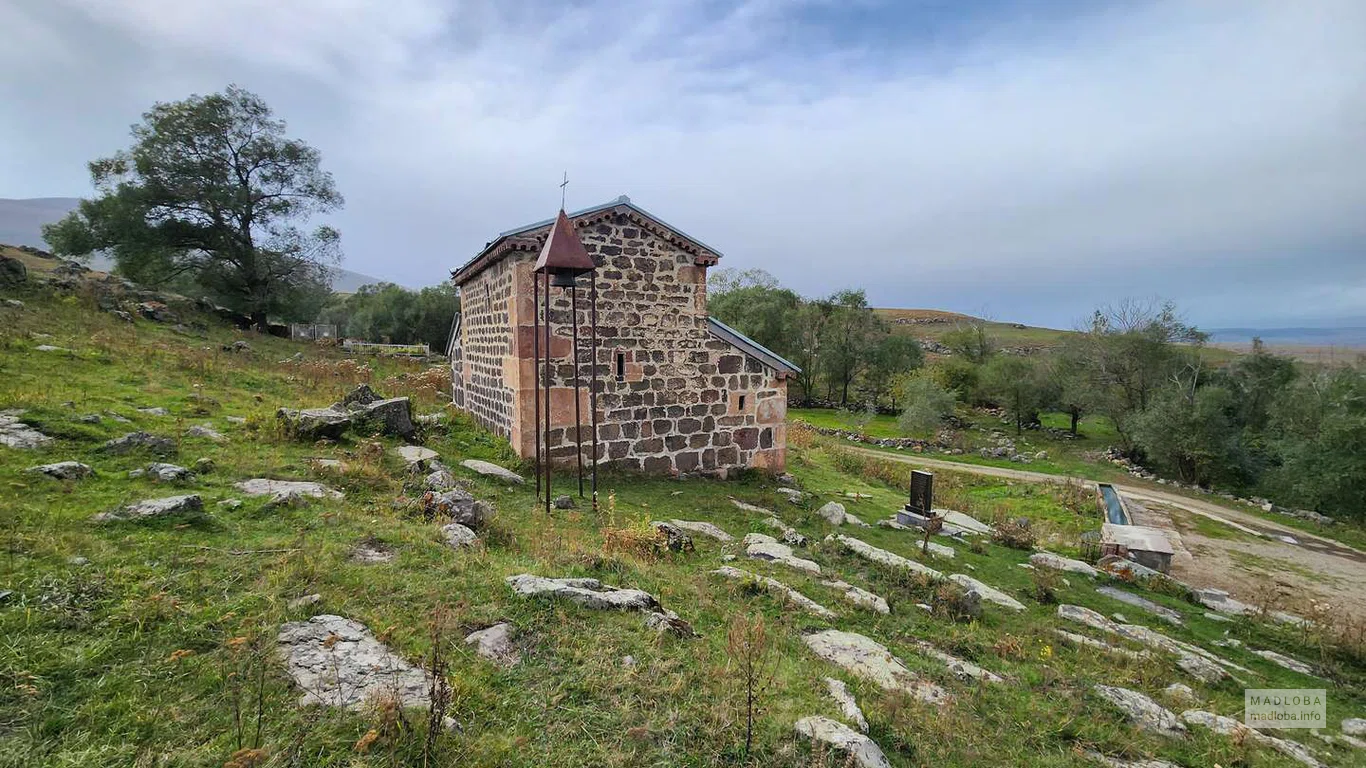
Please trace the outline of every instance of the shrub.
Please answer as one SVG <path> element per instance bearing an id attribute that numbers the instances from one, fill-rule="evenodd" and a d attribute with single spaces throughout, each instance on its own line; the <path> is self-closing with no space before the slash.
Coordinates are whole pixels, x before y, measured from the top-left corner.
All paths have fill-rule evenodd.
<path id="1" fill-rule="evenodd" d="M 1031 573 L 1031 593 L 1035 600 L 1043 604 L 1054 604 L 1058 602 L 1057 591 L 1061 584 L 1062 578 L 1058 572 L 1048 568 L 1036 567 Z"/>
<path id="2" fill-rule="evenodd" d="M 919 434 L 928 433 L 932 434 L 938 429 L 945 419 L 953 414 L 955 405 L 954 395 L 929 376 L 915 376 L 908 380 L 901 391 L 905 405 L 898 421 L 899 426 L 904 432 Z"/>
<path id="3" fill-rule="evenodd" d="M 1011 548 L 1029 551 L 1034 549 L 1036 541 L 1036 535 L 1028 518 L 1010 518 L 999 512 L 994 522 L 994 530 L 991 538 L 997 543 Z"/>

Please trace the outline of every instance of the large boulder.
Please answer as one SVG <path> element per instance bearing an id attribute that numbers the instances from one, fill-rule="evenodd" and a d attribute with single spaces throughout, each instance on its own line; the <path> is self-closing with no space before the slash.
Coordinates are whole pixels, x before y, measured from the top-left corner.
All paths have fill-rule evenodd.
<path id="1" fill-rule="evenodd" d="M 176 516 L 196 517 L 203 514 L 203 502 L 199 495 L 192 494 L 141 501 L 95 515 L 93 520 L 98 523 L 129 521 L 144 521 Z"/>
<path id="2" fill-rule="evenodd" d="M 417 435 L 417 429 L 412 419 L 411 403 L 407 396 L 376 401 L 366 404 L 356 404 L 348 406 L 355 415 L 354 422 L 359 428 L 368 428 L 385 435 L 399 437 L 406 440 L 413 440 Z"/>
<path id="3" fill-rule="evenodd" d="M 93 474 L 93 469 L 88 465 L 74 461 L 65 461 L 56 463 L 36 466 L 25 469 L 26 473 L 43 475 L 61 480 L 78 480 Z"/>
<path id="4" fill-rule="evenodd" d="M 475 529 L 481 529 L 493 516 L 495 511 L 492 505 L 482 500 L 477 500 L 466 491 L 458 487 L 441 493 L 431 492 L 425 493 L 422 498 L 423 514 L 427 519 L 445 519 Z"/>
<path id="5" fill-rule="evenodd" d="M 8 256 L 0 256 L 0 287 L 11 288 L 24 283 L 27 279 L 27 269 L 24 263 L 18 259 Z"/>
<path id="6" fill-rule="evenodd" d="M 307 440 L 330 439 L 339 439 L 351 425 L 354 417 L 351 412 L 334 408 L 292 409 L 281 407 L 277 412 L 277 417 L 283 424 L 287 432 L 297 438 Z"/>
<path id="7" fill-rule="evenodd" d="M 150 434 L 146 432 L 139 431 L 126 434 L 121 437 L 109 440 L 101 446 L 100 451 L 120 455 L 135 451 L 144 451 L 161 456 L 173 455 L 177 449 L 176 443 L 171 439 Z"/>
<path id="8" fill-rule="evenodd" d="M 937 685 L 920 679 L 884 646 L 861 634 L 830 629 L 803 636 L 803 641 L 815 655 L 879 686 L 888 691 L 903 691 L 929 703 L 941 703 L 946 699 L 947 693 Z"/>

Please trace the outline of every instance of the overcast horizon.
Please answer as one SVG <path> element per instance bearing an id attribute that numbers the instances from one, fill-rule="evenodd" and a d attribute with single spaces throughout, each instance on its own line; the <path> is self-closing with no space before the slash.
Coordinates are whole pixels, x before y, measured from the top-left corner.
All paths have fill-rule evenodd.
<path id="1" fill-rule="evenodd" d="M 1366 3 L 1341 0 L 1282 2 L 984 3 L 758 0 L 730 4 L 663 0 L 640 10 L 623 1 L 523 2 L 184 0 L 19 0 L 0 7 L 0 26 L 11 31 L 1 51 L 0 198 L 89 196 L 87 161 L 129 146 L 129 128 L 150 105 L 238 84 L 263 96 L 294 135 L 318 147 L 348 205 L 329 220 L 342 231 L 345 268 L 417 287 L 440 281 L 501 231 L 551 216 L 560 203 L 560 173 L 569 172 L 568 209 L 584 208 L 626 193 L 637 204 L 723 252 L 722 267 L 762 268 L 806 296 L 862 286 L 875 306 L 938 308 L 1052 327 L 1071 327 L 1096 306 L 1128 296 L 1169 298 L 1200 327 L 1366 325 Z"/>

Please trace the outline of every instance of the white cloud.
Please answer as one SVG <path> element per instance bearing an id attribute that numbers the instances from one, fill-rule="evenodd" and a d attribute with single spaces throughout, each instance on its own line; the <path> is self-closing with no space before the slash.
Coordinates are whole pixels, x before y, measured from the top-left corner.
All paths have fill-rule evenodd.
<path id="1" fill-rule="evenodd" d="M 141 46 L 143 57 L 184 64 L 181 76 L 216 88 L 231 78 L 257 90 L 323 151 L 350 202 L 340 219 L 351 267 L 419 283 L 434 281 L 501 230 L 553 212 L 560 170 L 569 170 L 571 208 L 625 194 L 724 251 L 731 266 L 763 266 L 808 294 L 861 284 L 876 303 L 975 309 L 987 304 L 998 316 L 1065 324 L 1095 304 L 1129 293 L 1159 293 L 1184 301 L 1198 322 L 1219 324 L 1261 317 L 1308 317 L 1325 306 L 1305 307 L 1298 296 L 1340 296 L 1347 307 L 1366 285 L 1366 258 L 1366 5 L 1351 1 L 1126 4 L 1059 24 L 1021 26 L 977 18 L 949 45 L 922 34 L 898 46 L 858 41 L 853 29 L 814 32 L 802 23 L 808 3 L 755 0 L 730 8 L 673 0 L 645 4 L 608 0 L 566 5 L 549 3 L 325 2 L 94 0 L 80 5 L 81 15 Z M 133 102 L 117 118 L 120 128 L 146 104 Z"/>

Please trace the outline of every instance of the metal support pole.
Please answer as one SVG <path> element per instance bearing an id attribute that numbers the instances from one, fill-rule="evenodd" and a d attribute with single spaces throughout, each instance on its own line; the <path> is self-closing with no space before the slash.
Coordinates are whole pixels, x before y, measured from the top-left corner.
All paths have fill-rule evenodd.
<path id="1" fill-rule="evenodd" d="M 535 385 L 535 413 L 533 429 L 535 433 L 535 460 L 536 488 L 538 499 L 542 491 L 541 462 L 541 420 L 540 407 L 541 403 L 540 380 L 540 353 L 539 280 L 538 274 L 533 271 L 531 275 L 533 279 L 533 367 L 532 372 Z"/>
<path id="2" fill-rule="evenodd" d="M 548 271 L 545 276 L 544 301 L 546 314 L 545 323 L 545 346 L 546 350 L 545 383 L 546 402 L 545 415 L 545 442 L 546 446 L 545 467 L 545 507 L 547 516 L 551 515 L 552 496 L 551 487 L 552 465 L 551 456 L 550 435 L 552 420 L 551 373 L 551 328 L 550 275 Z"/>
<path id="3" fill-rule="evenodd" d="M 577 279 L 569 288 L 571 302 L 573 375 L 575 424 L 575 437 L 577 470 L 578 492 L 581 499 L 584 495 L 584 480 L 582 454 L 581 423 L 579 360 L 579 351 L 577 305 Z"/>
<path id="4" fill-rule="evenodd" d="M 591 488 L 593 509 L 596 514 L 598 507 L 597 484 L 598 451 L 597 406 L 598 378 L 598 349 L 596 329 L 597 323 L 597 303 L 596 272 L 591 272 L 590 277 L 590 342 L 591 356 L 590 379 L 590 415 L 592 438 Z"/>

